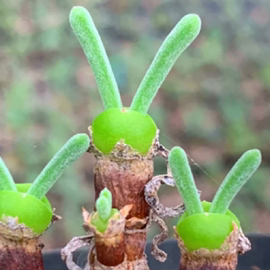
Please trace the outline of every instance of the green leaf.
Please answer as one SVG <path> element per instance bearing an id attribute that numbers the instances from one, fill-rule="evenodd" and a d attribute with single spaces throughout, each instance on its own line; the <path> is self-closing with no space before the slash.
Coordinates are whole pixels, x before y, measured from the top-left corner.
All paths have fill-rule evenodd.
<path id="1" fill-rule="evenodd" d="M 222 184 L 219 188 L 215 196 L 211 205 L 210 212 L 213 213 L 217 213 L 224 214 L 229 207 L 230 204 L 239 191 L 257 169 L 261 162 L 261 155 L 260 150 L 254 149 L 248 151 L 243 154 L 230 171 L 226 177 Z"/>
<path id="2" fill-rule="evenodd" d="M 109 190 L 106 188 L 104 188 L 100 193 L 99 197 L 100 196 L 101 197 L 105 197 L 107 199 L 111 209 L 112 207 L 112 195 L 110 191 L 111 190 Z"/>
<path id="3" fill-rule="evenodd" d="M 156 135 L 157 129 L 155 123 L 149 115 L 144 115 L 140 113 L 130 110 L 127 107 L 122 109 L 111 109 L 105 111 L 95 118 L 92 124 L 92 129 L 93 145 L 104 154 L 109 154 L 120 140 L 124 140 L 125 143 L 130 146 L 135 150 L 142 154 L 147 154 L 153 142 Z"/>
<path id="4" fill-rule="evenodd" d="M 201 213 L 203 213 L 203 208 L 199 196 L 189 164 L 188 159 L 185 152 L 182 148 L 178 147 L 174 147 L 169 154 L 169 165 L 178 190 L 182 197 L 185 204 L 187 214 L 190 215 Z"/>
<path id="5" fill-rule="evenodd" d="M 70 15 L 70 24 L 82 47 L 89 63 L 93 69 L 94 75 L 98 85 L 99 90 L 105 109 L 118 108 L 122 108 L 122 103 L 120 95 L 116 81 L 110 64 L 104 47 L 98 32 L 92 19 L 88 11 L 84 7 L 76 6 L 71 9 Z"/>
<path id="6" fill-rule="evenodd" d="M 17 191 L 16 186 L 13 179 L 11 175 L 2 158 L 0 156 L 0 190 L 10 190 Z"/>
<path id="7" fill-rule="evenodd" d="M 199 16 L 195 14 L 188 14 L 181 19 L 167 37 L 160 48 L 155 57 L 145 76 L 142 81 L 134 97 L 132 103 L 130 109 L 146 114 L 158 90 L 168 74 L 177 59 L 180 55 L 192 42 L 196 38 L 199 33 L 201 26 L 201 21 Z"/>
<path id="8" fill-rule="evenodd" d="M 96 207 L 98 214 L 99 218 L 104 221 L 108 220 L 108 219 L 110 215 L 112 207 L 111 209 L 109 201 L 105 196 L 101 196 L 97 199 L 96 203 Z"/>
<path id="9" fill-rule="evenodd" d="M 67 167 L 85 153 L 89 147 L 90 143 L 90 140 L 87 134 L 77 134 L 72 137 L 56 154 L 52 159 L 46 166 L 35 180 L 32 185 L 28 192 L 29 195 L 33 195 L 39 199 L 43 197 L 50 189 L 62 174 L 65 168 Z"/>

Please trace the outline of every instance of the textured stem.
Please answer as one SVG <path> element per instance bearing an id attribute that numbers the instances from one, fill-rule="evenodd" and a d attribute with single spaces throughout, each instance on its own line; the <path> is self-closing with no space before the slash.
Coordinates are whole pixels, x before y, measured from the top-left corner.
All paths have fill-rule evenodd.
<path id="1" fill-rule="evenodd" d="M 182 240 L 176 232 L 176 236 L 181 252 L 181 256 L 179 270 L 235 270 L 238 262 L 238 254 L 242 254 L 250 250 L 251 246 L 249 241 L 243 234 L 242 230 L 237 227 L 235 223 L 233 224 L 234 229 L 226 239 L 219 249 L 211 250 L 204 248 L 197 250 L 193 251 L 189 251 Z"/>
<path id="2" fill-rule="evenodd" d="M 6 226 L 1 223 L 0 240 L 0 269 L 7 270 L 44 270 L 42 255 L 41 251 L 43 246 L 40 242 L 39 237 L 27 234 L 24 235 L 24 229 L 20 230 L 20 235 L 13 229 Z"/>
<path id="3" fill-rule="evenodd" d="M 196 255 L 189 253 L 186 253 L 182 254 L 180 263 L 179 270 L 228 270 L 235 270 L 236 268 L 238 255 L 234 254 L 222 255 L 214 257 L 206 257 L 200 254 L 196 254 Z"/>
<path id="4" fill-rule="evenodd" d="M 112 203 L 112 207 L 115 208 L 120 209 L 127 205 L 132 204 L 133 206 L 127 218 L 127 222 L 129 225 L 125 232 L 125 247 L 128 260 L 136 260 L 142 258 L 146 242 L 146 231 L 144 228 L 146 224 L 146 220 L 149 215 L 149 207 L 144 197 L 144 190 L 145 184 L 153 177 L 153 161 L 146 159 L 113 159 L 107 156 L 98 159 L 94 170 L 95 187 L 96 197 L 97 199 L 100 192 L 106 187 L 111 191 L 113 200 Z"/>

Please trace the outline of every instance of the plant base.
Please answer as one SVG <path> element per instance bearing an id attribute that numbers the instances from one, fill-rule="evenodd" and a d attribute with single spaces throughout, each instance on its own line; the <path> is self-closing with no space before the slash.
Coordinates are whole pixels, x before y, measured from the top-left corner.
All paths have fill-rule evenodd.
<path id="1" fill-rule="evenodd" d="M 34 235 L 32 231 L 28 228 L 22 225 L 16 225 L 16 219 L 11 218 L 8 223 L 0 222 L 0 270 L 44 270 L 43 263 L 42 255 L 41 251 L 43 246 L 40 241 L 38 235 Z"/>
<path id="2" fill-rule="evenodd" d="M 243 235 L 242 230 L 237 228 L 236 224 L 234 222 L 234 229 L 226 239 L 219 249 L 214 250 L 210 250 L 203 248 L 193 251 L 188 251 L 184 244 L 184 243 L 177 233 L 175 235 L 178 241 L 178 245 L 181 251 L 181 256 L 179 270 L 235 270 L 238 262 L 238 254 L 241 253 L 242 254 L 251 249 L 250 241 Z"/>

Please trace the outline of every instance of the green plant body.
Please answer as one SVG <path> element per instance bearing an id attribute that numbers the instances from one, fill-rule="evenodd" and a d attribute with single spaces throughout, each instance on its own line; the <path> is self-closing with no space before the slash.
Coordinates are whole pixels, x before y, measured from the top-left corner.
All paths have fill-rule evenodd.
<path id="1" fill-rule="evenodd" d="M 210 203 L 206 202 L 201 203 L 198 198 L 198 192 L 190 169 L 185 151 L 179 147 L 174 147 L 169 154 L 169 164 L 177 187 L 182 197 L 186 207 L 186 211 L 179 220 L 176 227 L 178 234 L 184 242 L 186 247 L 190 252 L 201 248 L 205 248 L 209 250 L 219 249 L 224 242 L 227 236 L 233 231 L 233 222 L 240 229 L 240 222 L 234 214 L 228 210 L 229 205 L 240 189 L 257 169 L 261 161 L 261 156 L 260 151 L 256 149 L 247 151 L 237 162 L 229 173 L 224 182 L 217 191 L 215 198 L 219 198 Z M 216 210 L 213 213 L 212 209 Z"/>
<path id="2" fill-rule="evenodd" d="M 43 233 L 48 227 L 51 221 L 53 213 L 52 208 L 48 200 L 44 196 L 42 199 L 38 199 L 32 195 L 26 194 L 31 185 L 32 184 L 16 184 L 17 190 L 19 191 L 4 190 L 0 191 L 0 221 L 8 217 L 18 218 L 18 223 L 23 224 L 32 229 L 34 233 L 39 234 Z"/>
<path id="3" fill-rule="evenodd" d="M 122 104 L 118 88 L 106 53 L 100 37 L 89 13 L 85 8 L 79 6 L 71 8 L 70 17 L 70 23 L 72 28 L 80 43 L 89 62 L 92 67 L 99 89 L 100 94 L 106 111 L 97 117 L 93 123 L 93 144 L 104 154 L 109 154 L 112 150 L 117 142 L 122 140 L 136 151 L 143 155 L 147 154 L 153 142 L 156 135 L 156 126 L 150 116 L 146 114 L 148 109 L 158 90 L 164 80 L 178 57 L 189 45 L 196 37 L 200 31 L 201 23 L 199 16 L 195 14 L 186 15 L 175 27 L 168 36 L 162 45 L 141 84 L 133 100 L 130 108 L 122 108 Z"/>
<path id="4" fill-rule="evenodd" d="M 135 149 L 142 154 L 146 154 L 151 146 L 157 131 L 156 125 L 152 118 L 148 114 L 144 115 L 135 111 L 125 108 L 127 109 L 113 109 L 107 110 L 102 113 L 97 117 L 95 119 L 92 124 L 93 138 L 93 143 L 101 152 L 105 154 L 109 154 L 113 149 L 116 143 L 123 139 L 125 143 Z"/>
<path id="5" fill-rule="evenodd" d="M 106 230 L 108 226 L 109 221 L 115 214 L 120 212 L 116 209 L 112 207 L 112 196 L 110 191 L 106 188 L 104 188 L 100 193 L 99 197 L 96 202 L 96 207 L 97 211 L 91 221 L 91 224 L 96 227 L 96 228 L 99 232 L 104 233 Z"/>
<path id="6" fill-rule="evenodd" d="M 23 224 L 32 229 L 34 233 L 39 234 L 43 233 L 48 227 L 51 221 L 53 213 L 52 208 L 49 202 L 45 197 L 46 194 L 62 173 L 64 169 L 86 152 L 89 147 L 90 142 L 89 137 L 85 134 L 77 134 L 70 139 L 58 152 L 43 170 L 36 179 L 33 184 L 15 184 L 7 168 L 1 159 L 1 165 L 0 184 L 1 188 L 0 193 L 0 221 L 10 217 L 18 219 L 18 224 Z"/>

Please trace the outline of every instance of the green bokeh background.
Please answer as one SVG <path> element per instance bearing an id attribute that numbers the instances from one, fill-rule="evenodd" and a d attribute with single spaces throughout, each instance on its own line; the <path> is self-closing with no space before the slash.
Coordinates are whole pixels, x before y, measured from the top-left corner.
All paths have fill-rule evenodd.
<path id="1" fill-rule="evenodd" d="M 133 96 L 162 41 L 181 17 L 188 13 L 198 13 L 202 20 L 202 31 L 194 43 L 179 59 L 163 84 L 149 111 L 159 127 L 161 141 L 168 149 L 178 144 L 185 149 L 190 158 L 197 186 L 202 192 L 202 199 L 210 201 L 229 169 L 244 151 L 253 148 L 262 149 L 263 164 L 233 203 L 230 209 L 238 215 L 245 232 L 270 233 L 270 88 L 270 2 L 266 0 L 208 0 L 202 1 L 165 0 L 93 0 L 75 1 L 65 0 L 51 1 L 10 0 L 0 3 L 0 153 L 10 170 L 16 182 L 31 182 L 51 158 L 72 135 L 79 132 L 86 132 L 92 121 L 103 109 L 93 75 L 80 46 L 68 23 L 69 10 L 75 5 L 83 5 L 90 11 L 103 40 L 119 86 L 124 105 L 129 106 Z M 62 247 L 74 236 L 83 234 L 81 212 L 82 205 L 91 212 L 94 205 L 93 174 L 94 156 L 87 153 L 71 167 L 49 193 L 48 197 L 63 219 L 52 226 L 43 238 L 47 249 Z M 168 206 L 177 205 L 181 200 L 175 188 L 162 188 L 160 195 L 162 201 Z M 165 162 L 157 157 L 155 165 L 155 174 L 166 172 Z M 149 238 L 159 231 L 157 226 L 153 226 Z M 168 224 L 171 228 L 177 220 L 168 220 Z M 170 237 L 174 233 L 170 227 Z"/>

